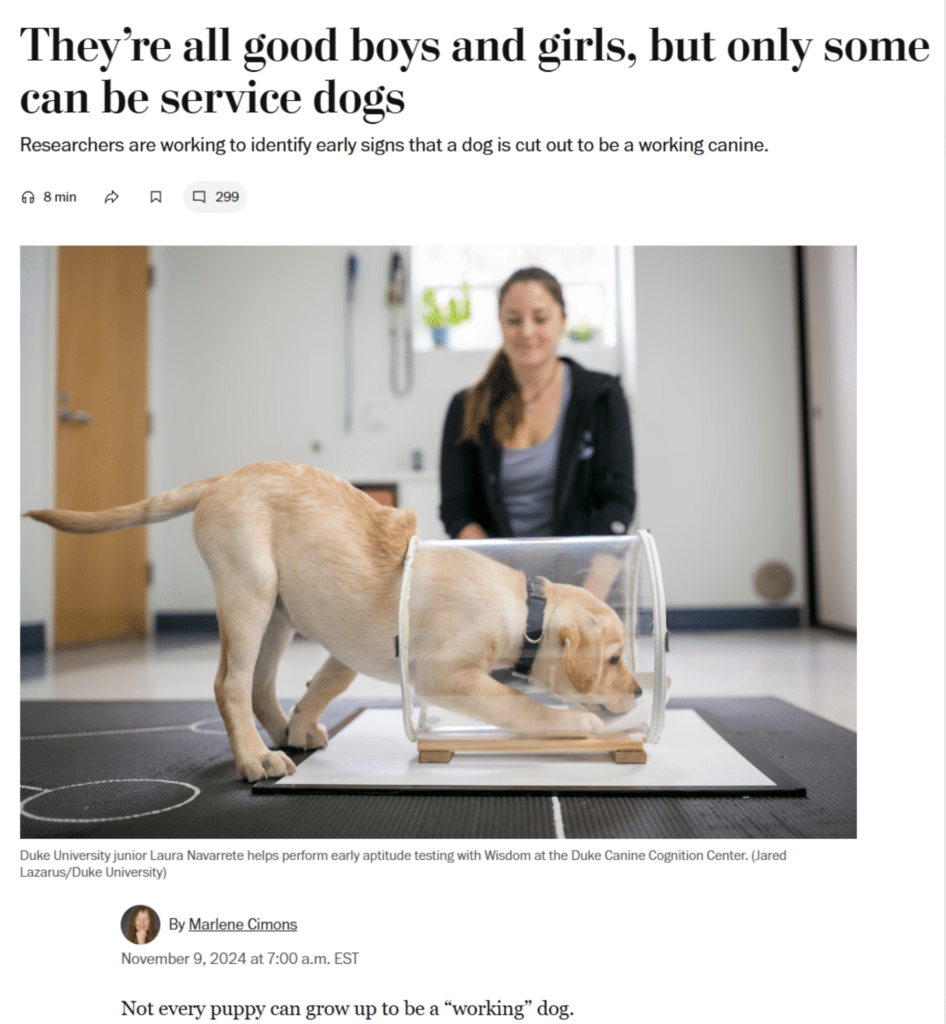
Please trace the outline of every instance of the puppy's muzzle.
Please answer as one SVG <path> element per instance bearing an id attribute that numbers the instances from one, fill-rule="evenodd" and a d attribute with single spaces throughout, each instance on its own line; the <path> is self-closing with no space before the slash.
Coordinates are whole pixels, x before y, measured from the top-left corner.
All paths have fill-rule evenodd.
<path id="1" fill-rule="evenodd" d="M 638 698 L 643 695 L 643 691 L 635 679 L 633 690 L 623 695 L 615 694 L 606 696 L 602 695 L 596 695 L 592 703 L 588 705 L 588 709 L 605 717 L 618 717 L 632 710 Z"/>

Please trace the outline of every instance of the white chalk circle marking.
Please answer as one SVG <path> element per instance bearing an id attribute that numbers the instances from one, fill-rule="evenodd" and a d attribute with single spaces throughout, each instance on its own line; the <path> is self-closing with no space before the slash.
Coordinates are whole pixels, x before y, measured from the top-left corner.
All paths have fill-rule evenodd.
<path id="1" fill-rule="evenodd" d="M 191 731 L 198 734 L 219 735 L 226 735 L 225 728 L 222 728 L 222 718 L 199 720 L 186 727 Z M 218 728 L 202 728 L 205 726 L 217 724 Z"/>
<path id="2" fill-rule="evenodd" d="M 36 820 L 57 823 L 93 823 L 133 819 L 167 812 L 182 807 L 200 795 L 200 789 L 190 783 L 163 779 L 112 779 L 87 782 L 58 787 L 54 787 L 32 795 L 21 802 L 21 815 Z M 84 787 L 107 785 L 120 785 L 127 783 L 152 783 L 180 787 L 192 791 L 186 799 L 167 807 L 131 814 L 106 817 L 92 817 L 76 818 L 54 817 L 35 814 L 25 809 L 26 805 L 32 801 L 51 794 Z"/>

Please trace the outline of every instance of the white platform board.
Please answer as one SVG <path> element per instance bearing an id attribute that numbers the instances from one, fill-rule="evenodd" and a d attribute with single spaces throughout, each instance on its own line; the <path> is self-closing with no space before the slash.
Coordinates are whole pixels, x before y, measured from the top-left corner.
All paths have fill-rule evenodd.
<path id="1" fill-rule="evenodd" d="M 658 746 L 647 745 L 647 765 L 615 764 L 607 754 L 543 753 L 457 753 L 449 764 L 420 764 L 416 747 L 406 738 L 400 709 L 366 709 L 332 738 L 328 747 L 310 754 L 298 767 L 297 774 L 266 784 L 270 792 L 304 789 L 385 789 L 514 790 L 645 790 L 742 789 L 775 791 L 779 785 L 746 759 L 693 710 L 667 710 L 663 735 Z"/>

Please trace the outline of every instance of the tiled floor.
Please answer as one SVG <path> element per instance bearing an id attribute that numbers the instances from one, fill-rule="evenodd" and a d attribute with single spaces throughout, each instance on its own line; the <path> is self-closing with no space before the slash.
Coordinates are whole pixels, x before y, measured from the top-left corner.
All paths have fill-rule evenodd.
<path id="1" fill-rule="evenodd" d="M 667 663 L 673 697 L 775 696 L 851 730 L 856 729 L 856 643 L 852 637 L 818 630 L 673 634 Z M 22 658 L 21 697 L 30 700 L 178 700 L 211 699 L 218 658 L 217 640 L 186 638 L 162 638 L 65 650 L 46 655 L 29 655 Z M 280 697 L 297 697 L 325 656 L 324 649 L 312 642 L 298 639 L 291 644 L 280 665 L 277 687 Z M 345 696 L 359 697 L 397 697 L 395 686 L 358 676 Z"/>

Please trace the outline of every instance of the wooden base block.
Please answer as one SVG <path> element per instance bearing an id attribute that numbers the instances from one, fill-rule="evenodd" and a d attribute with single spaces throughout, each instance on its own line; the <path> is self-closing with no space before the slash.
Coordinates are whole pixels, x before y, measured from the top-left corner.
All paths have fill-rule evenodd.
<path id="1" fill-rule="evenodd" d="M 419 749 L 419 762 L 424 763 L 449 763 L 454 755 L 454 751 L 445 749 Z"/>
<path id="2" fill-rule="evenodd" d="M 624 764 L 622 763 L 647 764 L 647 757 L 646 750 L 618 750 L 610 751 L 610 757 L 617 763 Z"/>
<path id="3" fill-rule="evenodd" d="M 446 737 L 434 739 L 421 739 L 417 741 L 419 761 L 423 763 L 449 763 L 456 751 L 467 751 L 507 753 L 512 752 L 577 752 L 608 753 L 616 763 L 646 764 L 647 758 L 642 739 L 624 734 L 600 734 L 579 738 L 527 737 L 502 736 L 480 737 Z"/>

